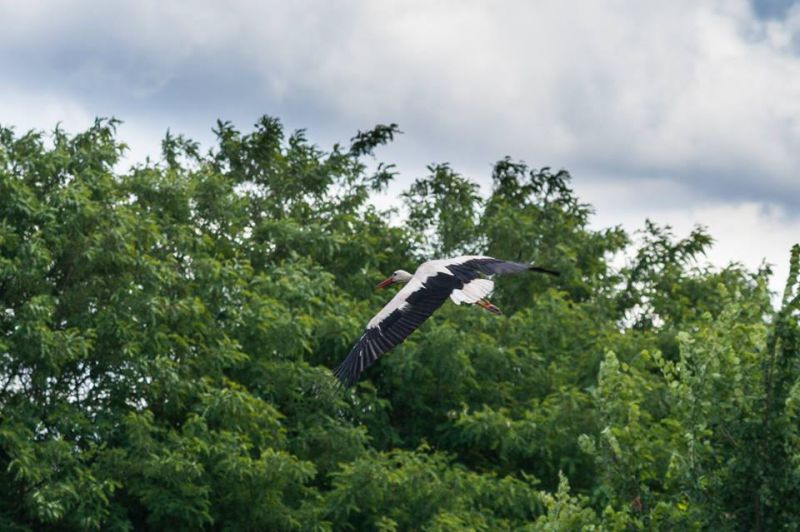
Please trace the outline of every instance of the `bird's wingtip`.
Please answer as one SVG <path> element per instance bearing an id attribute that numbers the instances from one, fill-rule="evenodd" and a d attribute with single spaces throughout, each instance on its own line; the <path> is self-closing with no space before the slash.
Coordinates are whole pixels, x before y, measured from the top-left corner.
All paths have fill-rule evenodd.
<path id="1" fill-rule="evenodd" d="M 354 383 L 352 376 L 348 374 L 349 372 L 343 367 L 344 363 L 337 368 L 333 372 L 333 374 L 336 379 L 337 385 L 343 388 L 347 388 L 351 387 Z"/>
<path id="2" fill-rule="evenodd" d="M 352 356 L 348 356 L 333 372 L 333 374 L 336 378 L 340 386 L 344 388 L 350 388 L 357 382 L 359 375 L 355 362 L 355 360 Z"/>

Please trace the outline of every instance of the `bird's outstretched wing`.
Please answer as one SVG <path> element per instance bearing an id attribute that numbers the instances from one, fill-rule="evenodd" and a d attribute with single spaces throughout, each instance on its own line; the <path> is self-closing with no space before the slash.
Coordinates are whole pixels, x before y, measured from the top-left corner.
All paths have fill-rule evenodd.
<path id="1" fill-rule="evenodd" d="M 559 272 L 549 269 L 522 263 L 512 262 L 485 256 L 465 256 L 451 259 L 451 261 L 445 266 L 464 282 L 468 282 L 482 274 L 491 276 L 496 275 L 504 275 L 518 273 L 525 271 L 533 271 L 558 276 Z"/>
<path id="2" fill-rule="evenodd" d="M 506 261 L 485 256 L 462 256 L 442 262 L 447 269 L 464 284 L 461 288 L 453 291 L 450 298 L 457 304 L 465 303 L 474 304 L 490 296 L 494 288 L 494 283 L 488 279 L 481 278 L 481 274 L 488 276 L 511 274 L 526 271 L 534 271 L 556 275 L 560 275 L 556 271 L 521 263 Z"/>
<path id="3" fill-rule="evenodd" d="M 420 266 L 414 276 L 369 323 L 362 336 L 346 358 L 333 373 L 346 386 L 352 386 L 358 379 L 361 373 L 385 353 L 401 343 L 443 304 L 454 291 L 459 291 L 453 301 L 471 303 L 488 295 L 493 287 L 492 283 L 481 279 L 481 274 L 489 276 L 511 274 L 529 270 L 558 275 L 555 271 L 524 264 L 506 261 L 484 256 L 463 256 L 452 259 L 429 261 Z"/>
<path id="4" fill-rule="evenodd" d="M 425 279 L 424 283 L 414 278 L 404 287 L 393 298 L 369 323 L 361 338 L 334 373 L 344 386 L 352 386 L 358 379 L 361 373 L 385 353 L 401 343 L 443 304 L 454 289 L 463 285 L 455 276 L 439 273 Z"/>

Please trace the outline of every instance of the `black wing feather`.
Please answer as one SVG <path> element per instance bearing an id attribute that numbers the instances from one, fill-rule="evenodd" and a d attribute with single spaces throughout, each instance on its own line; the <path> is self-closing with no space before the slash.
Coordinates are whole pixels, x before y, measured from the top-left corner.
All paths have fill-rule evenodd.
<path id="1" fill-rule="evenodd" d="M 485 257 L 468 260 L 461 264 L 447 267 L 452 270 L 457 269 L 466 272 L 472 272 L 473 278 L 477 277 L 477 272 L 487 275 L 504 275 L 518 273 L 525 271 L 534 271 L 557 276 L 560 275 L 557 271 L 528 264 L 506 261 L 489 257 Z"/>
<path id="2" fill-rule="evenodd" d="M 411 294 L 406 300 L 407 305 L 394 311 L 375 327 L 367 328 L 362 336 L 342 363 L 333 373 L 345 386 L 352 386 L 358 379 L 361 373 L 385 353 L 403 342 L 411 334 L 446 301 L 452 291 L 463 286 L 463 282 L 455 276 L 440 273 L 427 279 L 423 287 Z"/>

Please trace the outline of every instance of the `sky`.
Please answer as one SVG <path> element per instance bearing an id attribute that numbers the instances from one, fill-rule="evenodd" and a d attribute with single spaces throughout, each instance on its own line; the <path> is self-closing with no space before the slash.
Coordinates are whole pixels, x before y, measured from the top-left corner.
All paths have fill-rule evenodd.
<path id="1" fill-rule="evenodd" d="M 0 0 L 0 125 L 51 130 L 57 122 L 74 133 L 88 126 L 97 115 L 121 118 L 120 136 L 130 147 L 127 159 L 132 163 L 157 154 L 167 128 L 211 146 L 216 119 L 230 120 L 245 131 L 264 113 L 280 118 L 288 129 L 307 128 L 309 138 L 324 149 L 378 123 L 398 123 L 404 134 L 377 153 L 380 160 L 396 163 L 400 176 L 388 195 L 376 199 L 382 207 L 434 162 L 446 162 L 489 189 L 492 163 L 506 155 L 529 164 L 570 170 L 578 196 L 595 207 L 594 227 L 620 224 L 632 232 L 642 228 L 646 218 L 671 226 L 682 236 L 698 224 L 706 226 L 717 241 L 707 258 L 718 266 L 736 260 L 753 269 L 765 261 L 775 267 L 774 289 L 783 288 L 791 244 L 800 241 L 800 5 L 792 0 L 669 1 L 614 0 L 558 1 L 471 0 L 228 2 L 149 0 L 135 2 Z"/>

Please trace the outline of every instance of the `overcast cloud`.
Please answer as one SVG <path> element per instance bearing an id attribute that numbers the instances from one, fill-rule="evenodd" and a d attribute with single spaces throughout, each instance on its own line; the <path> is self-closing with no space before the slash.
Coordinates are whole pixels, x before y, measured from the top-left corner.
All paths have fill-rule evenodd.
<path id="1" fill-rule="evenodd" d="M 479 2 L 475 1 L 247 2 L 106 1 L 22 2 L 0 0 L 0 124 L 50 129 L 59 120 L 72 131 L 85 127 L 96 115 L 114 115 L 126 121 L 120 134 L 132 146 L 131 161 L 155 153 L 167 127 L 207 143 L 216 118 L 231 119 L 245 130 L 261 114 L 280 116 L 290 128 L 308 127 L 310 137 L 324 148 L 378 122 L 398 122 L 405 134 L 379 156 L 398 163 L 403 184 L 423 174 L 426 163 L 448 161 L 458 170 L 487 184 L 491 163 L 506 154 L 538 166 L 567 167 L 573 174 L 577 190 L 597 208 L 596 225 L 623 223 L 629 230 L 641 227 L 645 216 L 685 231 L 697 223 L 708 225 L 718 244 L 710 258 L 721 264 L 734 259 L 756 267 L 765 257 L 784 276 L 789 246 L 800 237 L 800 5 L 793 1 L 691 1 Z"/>

